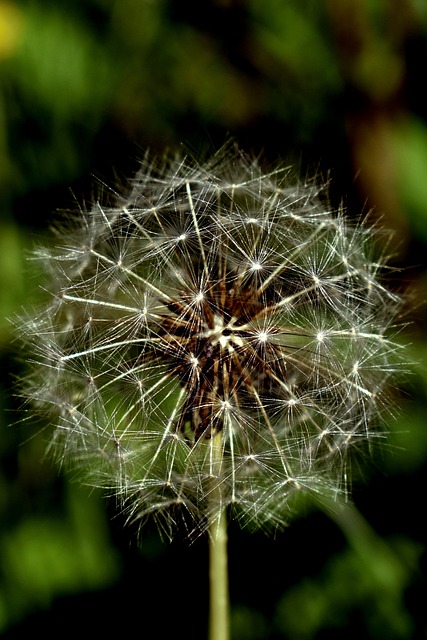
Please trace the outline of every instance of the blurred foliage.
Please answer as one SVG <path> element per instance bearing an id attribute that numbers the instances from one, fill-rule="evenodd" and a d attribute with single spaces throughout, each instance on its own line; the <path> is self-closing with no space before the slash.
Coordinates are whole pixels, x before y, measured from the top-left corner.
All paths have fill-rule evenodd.
<path id="1" fill-rule="evenodd" d="M 57 7 L 30 2 L 19 5 L 0 3 L 0 15 L 5 13 L 2 23 L 9 24 L 9 39 L 13 42 L 4 54 L 1 64 L 1 110 L 0 123 L 4 126 L 0 136 L 2 143 L 0 173 L 2 186 L 10 197 L 35 188 L 43 188 L 65 179 L 71 180 L 77 175 L 93 135 L 99 129 L 113 88 L 114 70 L 111 54 L 96 38 L 87 25 Z M 11 22 L 9 16 L 13 7 L 15 22 Z"/>
<path id="2" fill-rule="evenodd" d="M 18 635 L 27 615 L 43 610 L 50 613 L 42 622 L 43 635 L 56 637 L 57 599 L 81 592 L 89 606 L 94 629 L 127 628 L 122 616 L 110 616 L 108 611 L 126 609 L 133 625 L 144 602 L 145 623 L 175 633 L 183 618 L 183 600 L 191 612 L 187 637 L 201 638 L 198 614 L 205 620 L 206 585 L 200 585 L 200 556 L 185 548 L 166 550 L 148 530 L 138 552 L 128 550 L 129 534 L 119 517 L 110 524 L 102 501 L 71 484 L 45 462 L 43 425 L 33 425 L 31 414 L 14 396 L 14 378 L 22 373 L 8 318 L 37 297 L 36 283 L 24 269 L 25 252 L 44 231 L 55 207 L 74 207 L 67 190 L 71 185 L 78 202 L 91 197 L 88 176 L 92 169 L 109 184 L 128 174 L 139 148 L 150 146 L 154 152 L 183 144 L 199 154 L 217 147 L 233 134 L 247 150 L 263 151 L 268 162 L 279 158 L 333 177 L 331 197 L 345 195 L 350 208 L 374 208 L 395 231 L 402 248 L 395 266 L 413 265 L 406 275 L 417 303 L 425 302 L 425 256 L 427 237 L 427 104 L 423 81 L 427 59 L 427 3 L 420 0 L 208 0 L 198 7 L 186 0 L 0 0 L 0 354 L 2 370 L 0 455 L 0 631 Z M 375 467 L 362 463 L 354 498 L 371 526 L 351 514 L 334 526 L 342 538 L 311 513 L 274 541 L 231 532 L 234 637 L 308 639 L 346 637 L 413 639 L 426 637 L 424 577 L 420 569 L 425 557 L 426 529 L 422 521 L 427 449 L 425 306 L 414 312 L 412 358 L 419 362 L 402 399 L 402 412 L 390 426 L 391 444 L 374 451 Z M 71 599 L 66 619 L 79 621 L 78 614 Z M 90 593 L 102 593 L 98 609 Z M 170 621 L 163 614 L 166 597 Z M 36 628 L 33 617 L 28 619 L 31 632 Z"/>
<path id="3" fill-rule="evenodd" d="M 408 219 L 416 234 L 422 237 L 423 242 L 427 242 L 427 183 L 426 179 L 427 171 L 427 123 L 415 118 L 408 118 L 401 125 L 396 127 L 394 138 L 396 149 L 398 187 Z"/>
<path id="4" fill-rule="evenodd" d="M 0 348 L 4 347 L 3 341 L 6 342 L 9 326 L 7 319 L 11 317 L 16 311 L 24 299 L 23 294 L 24 287 L 23 278 L 23 239 L 16 225 L 9 223 L 4 223 L 0 222 L 0 308 L 2 312 L 0 316 Z"/>
<path id="5" fill-rule="evenodd" d="M 120 565 L 114 551 L 111 546 L 101 502 L 97 499 L 89 498 L 87 493 L 77 489 L 77 484 L 66 488 L 66 506 L 64 512 L 50 515 L 29 516 L 13 527 L 4 532 L 0 539 L 2 556 L 1 565 L 3 577 L 3 583 L 0 589 L 0 628 L 4 628 L 21 618 L 23 614 L 42 608 L 48 608 L 59 595 L 102 588 L 111 583 L 119 576 Z"/>
<path id="6" fill-rule="evenodd" d="M 234 609 L 232 620 L 233 637 L 251 640 L 260 640 L 267 637 L 281 637 L 296 640 L 309 640 L 317 637 L 321 630 L 328 630 L 332 637 L 334 632 L 350 637 L 359 637 L 400 639 L 414 637 L 415 625 L 405 606 L 402 596 L 416 569 L 421 550 L 405 539 L 381 542 L 374 534 L 371 541 L 364 540 L 359 549 L 351 547 L 331 556 L 320 574 L 314 577 L 304 577 L 281 596 L 276 603 L 274 613 L 270 619 L 258 612 L 240 605 Z M 351 620 L 352 626 L 351 636 L 347 630 Z"/>
<path id="7" fill-rule="evenodd" d="M 375 549 L 366 549 L 368 554 L 364 559 L 352 549 L 347 549 L 343 552 L 332 557 L 323 571 L 316 579 L 303 578 L 299 584 L 289 590 L 278 603 L 276 623 L 285 636 L 297 640 L 313 639 L 322 628 L 345 629 L 352 618 L 359 618 L 357 626 L 361 635 L 367 633 L 369 638 L 386 638 L 393 639 L 413 637 L 414 624 L 406 608 L 402 595 L 411 579 L 412 572 L 416 569 L 420 553 L 408 540 L 386 542 L 381 550 L 375 544 Z"/>

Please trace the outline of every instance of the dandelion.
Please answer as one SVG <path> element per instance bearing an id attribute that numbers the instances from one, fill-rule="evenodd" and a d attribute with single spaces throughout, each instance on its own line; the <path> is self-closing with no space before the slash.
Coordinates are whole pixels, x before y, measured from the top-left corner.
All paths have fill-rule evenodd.
<path id="1" fill-rule="evenodd" d="M 146 157 L 125 195 L 113 194 L 111 205 L 97 204 L 57 231 L 58 246 L 40 250 L 38 256 L 48 269 L 48 303 L 26 322 L 22 332 L 33 343 L 33 364 L 26 391 L 34 405 L 47 413 L 54 427 L 51 445 L 60 462 L 83 470 L 87 481 L 112 491 L 133 521 L 154 517 L 165 535 L 172 537 L 180 520 L 192 534 L 208 529 L 222 556 L 212 560 L 213 607 L 227 608 L 224 575 L 225 511 L 244 525 L 282 527 L 291 516 L 294 497 L 303 494 L 336 497 L 346 492 L 350 453 L 378 437 L 379 419 L 386 403 L 386 389 L 396 367 L 396 345 L 391 334 L 401 300 L 383 285 L 384 256 L 375 254 L 372 242 L 377 232 L 360 224 L 351 224 L 341 210 L 332 211 L 321 188 L 313 184 L 293 183 L 286 168 L 264 173 L 257 162 L 230 148 L 202 164 L 178 156 L 158 163 Z"/>

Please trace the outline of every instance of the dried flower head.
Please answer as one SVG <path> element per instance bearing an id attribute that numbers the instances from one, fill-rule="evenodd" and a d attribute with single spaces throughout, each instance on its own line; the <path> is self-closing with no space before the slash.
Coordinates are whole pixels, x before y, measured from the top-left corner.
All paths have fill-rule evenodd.
<path id="1" fill-rule="evenodd" d="M 34 362 L 26 393 L 39 408 L 47 410 L 55 427 L 52 444 L 60 460 L 83 469 L 89 482 L 111 489 L 135 519 L 156 515 L 169 536 L 179 514 L 198 531 L 229 505 L 256 525 L 268 522 L 280 527 L 290 516 L 289 499 L 302 491 L 338 494 L 345 491 L 349 450 L 375 438 L 386 385 L 395 368 L 396 345 L 388 334 L 401 302 L 379 280 L 385 261 L 373 251 L 374 230 L 348 222 L 342 211 L 331 211 L 316 184 L 293 184 L 286 169 L 264 174 L 257 162 L 229 149 L 201 165 L 178 156 L 158 163 L 145 158 L 125 197 L 115 194 L 112 206 L 95 203 L 90 211 L 80 214 L 75 225 L 57 229 L 58 247 L 37 252 L 49 271 L 47 306 L 24 323 L 23 332 L 33 342 Z"/>

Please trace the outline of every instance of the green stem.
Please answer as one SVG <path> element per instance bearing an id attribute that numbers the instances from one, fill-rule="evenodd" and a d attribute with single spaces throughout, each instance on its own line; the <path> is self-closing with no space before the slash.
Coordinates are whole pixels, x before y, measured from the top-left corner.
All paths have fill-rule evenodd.
<path id="1" fill-rule="evenodd" d="M 210 619 L 209 640 L 229 640 L 230 635 L 229 628 L 229 601 L 228 578 L 227 541 L 227 520 L 225 510 L 222 509 L 211 521 L 209 528 L 210 572 Z M 213 443 L 216 461 L 220 467 L 222 457 L 221 434 L 217 434 Z M 221 505 L 221 489 L 217 486 L 213 492 L 212 499 L 217 505 Z"/>

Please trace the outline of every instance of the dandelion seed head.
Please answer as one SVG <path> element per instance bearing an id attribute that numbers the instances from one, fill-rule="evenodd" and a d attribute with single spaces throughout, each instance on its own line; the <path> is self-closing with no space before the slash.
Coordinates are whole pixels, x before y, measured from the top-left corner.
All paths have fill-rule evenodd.
<path id="1" fill-rule="evenodd" d="M 227 504 L 244 525 L 281 527 L 290 519 L 294 492 L 336 496 L 345 493 L 351 451 L 377 437 L 380 416 L 387 403 L 387 388 L 398 367 L 392 329 L 402 301 L 381 279 L 385 259 L 372 249 L 376 235 L 361 224 L 352 226 L 340 211 L 330 211 L 315 184 L 295 184 L 281 167 L 265 174 L 257 162 L 229 149 L 200 165 L 177 156 L 162 164 L 145 159 L 124 198 L 106 208 L 97 202 L 68 229 L 61 228 L 55 248 L 38 250 L 39 259 L 47 268 L 45 289 L 52 294 L 43 308 L 29 314 L 20 331 L 33 350 L 25 393 L 38 411 L 44 411 L 55 426 L 51 446 L 61 463 L 79 466 L 91 483 L 115 493 L 132 520 L 155 516 L 166 535 L 172 536 L 179 513 L 192 531 L 201 531 Z"/>

